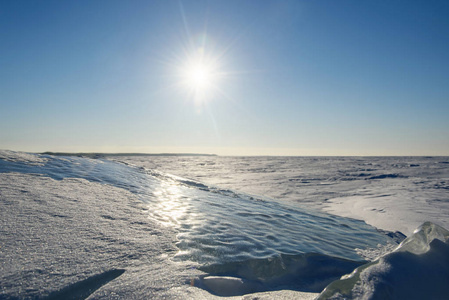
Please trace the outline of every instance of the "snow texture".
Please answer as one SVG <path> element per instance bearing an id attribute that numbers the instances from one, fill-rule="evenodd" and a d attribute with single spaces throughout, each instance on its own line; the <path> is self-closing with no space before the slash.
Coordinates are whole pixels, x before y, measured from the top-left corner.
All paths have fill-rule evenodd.
<path id="1" fill-rule="evenodd" d="M 173 242 L 173 236 L 149 220 L 143 212 L 140 201 L 132 194 L 120 189 L 87 181 L 82 179 L 65 179 L 59 182 L 44 176 L 9 173 L 0 175 L 0 223 L 0 258 L 2 269 L 0 276 L 1 289 L 0 298 L 41 298 L 47 296 L 55 297 L 72 285 L 78 284 L 77 290 L 91 289 L 88 280 L 100 275 L 105 285 L 95 292 L 95 298 L 139 298 L 164 295 L 175 284 L 180 285 L 185 279 L 182 275 L 183 271 L 166 259 L 167 255 L 176 251 Z"/>

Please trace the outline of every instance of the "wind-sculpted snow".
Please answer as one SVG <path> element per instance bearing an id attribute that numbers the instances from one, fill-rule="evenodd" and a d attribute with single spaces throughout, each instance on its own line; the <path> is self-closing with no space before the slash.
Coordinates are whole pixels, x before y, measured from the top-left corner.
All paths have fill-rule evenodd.
<path id="1" fill-rule="evenodd" d="M 449 280 L 449 231 L 437 225 L 426 222 L 411 236 L 404 240 L 396 250 L 375 261 L 362 266 L 356 269 L 350 274 L 331 284 L 321 293 L 317 300 L 328 299 L 406 299 L 410 300 L 417 299 L 446 299 Z"/>

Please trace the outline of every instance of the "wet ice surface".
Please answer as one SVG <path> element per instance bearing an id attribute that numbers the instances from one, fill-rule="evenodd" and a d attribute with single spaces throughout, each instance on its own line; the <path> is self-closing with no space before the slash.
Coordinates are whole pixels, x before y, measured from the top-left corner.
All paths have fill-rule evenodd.
<path id="1" fill-rule="evenodd" d="M 357 163 L 364 165 L 369 162 L 350 159 L 317 160 L 323 169 L 317 168 L 316 160 L 301 158 L 290 160 L 290 167 L 280 158 L 265 158 L 252 162 L 252 158 L 190 157 L 186 158 L 122 157 L 118 158 L 139 167 L 86 158 L 39 156 L 35 160 L 22 154 L 1 153 L 9 159 L 0 159 L 0 189 L 2 221 L 0 246 L 3 273 L 0 278 L 3 298 L 66 295 L 78 290 L 95 298 L 145 298 L 149 297 L 210 298 L 215 296 L 190 285 L 195 285 L 219 295 L 236 295 L 282 289 L 274 295 L 261 293 L 254 297 L 280 298 L 307 297 L 314 294 L 291 294 L 287 289 L 320 292 L 330 281 L 350 272 L 362 263 L 361 250 L 375 252 L 378 244 L 384 245 L 394 241 L 361 221 L 328 215 L 298 206 L 291 199 L 281 198 L 291 204 L 283 204 L 268 198 L 248 195 L 245 186 L 261 190 L 266 189 L 270 180 L 273 187 L 292 178 L 309 177 L 309 182 L 304 195 L 311 195 L 304 203 L 311 207 L 318 207 L 320 186 L 324 195 L 330 192 L 326 184 L 336 187 L 333 196 L 350 196 L 365 184 L 373 186 L 393 180 L 409 180 L 412 175 L 403 175 L 419 163 L 398 164 L 399 158 L 394 162 L 402 171 L 386 172 L 380 167 L 367 178 L 346 180 L 347 169 Z M 423 158 L 428 164 L 419 164 L 423 170 L 414 173 L 413 177 L 444 199 L 447 165 L 441 160 Z M 178 170 L 177 175 L 190 171 L 193 175 L 186 179 L 164 173 L 162 165 Z M 326 169 L 331 174 L 342 173 L 340 180 L 323 177 Z M 293 196 L 296 184 L 284 187 Z M 311 173 L 325 182 L 317 181 L 312 186 Z M 200 182 L 198 174 L 212 174 Z M 391 164 L 387 159 L 376 163 L 383 166 Z M 221 178 L 213 176 L 226 171 L 227 175 Z M 295 170 L 302 160 L 303 171 Z M 206 160 L 212 169 L 203 169 Z M 437 218 L 445 219 L 443 210 Z M 22 173 L 45 174 L 41 175 L 27 175 Z M 92 281 L 101 283 L 92 287 Z M 438 183 L 431 187 L 438 176 Z M 161 165 L 152 167 L 155 161 Z M 224 177 L 227 183 L 220 184 Z"/>

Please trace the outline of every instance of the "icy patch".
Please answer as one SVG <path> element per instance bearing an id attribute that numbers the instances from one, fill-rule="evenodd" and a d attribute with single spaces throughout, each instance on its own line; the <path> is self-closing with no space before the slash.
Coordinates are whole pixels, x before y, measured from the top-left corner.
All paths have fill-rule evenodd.
<path id="1" fill-rule="evenodd" d="M 395 251 L 384 256 L 378 260 L 362 266 L 356 269 L 349 275 L 344 276 L 339 280 L 332 283 L 323 291 L 317 299 L 436 299 L 447 299 L 447 286 L 449 282 L 449 231 L 437 225 L 426 222 L 411 236 L 405 240 L 401 244 Z"/>

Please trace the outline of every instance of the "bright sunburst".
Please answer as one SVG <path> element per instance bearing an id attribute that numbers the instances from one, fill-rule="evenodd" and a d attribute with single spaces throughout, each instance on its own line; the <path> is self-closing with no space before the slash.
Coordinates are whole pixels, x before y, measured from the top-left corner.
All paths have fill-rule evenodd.
<path id="1" fill-rule="evenodd" d="M 208 63 L 198 60 L 189 63 L 185 68 L 183 75 L 187 85 L 191 88 L 196 91 L 200 91 L 205 90 L 209 88 L 213 85 L 214 81 L 214 71 L 211 65 L 206 64 Z"/>
<path id="2" fill-rule="evenodd" d="M 220 47 L 209 35 L 205 34 L 192 35 L 188 34 L 184 40 L 182 40 L 181 46 L 167 62 L 171 67 L 174 82 L 171 86 L 180 98 L 193 103 L 198 111 L 202 111 L 211 101 L 224 98 L 228 99 L 229 97 L 225 90 L 225 86 L 227 81 L 232 75 L 226 67 L 228 63 L 226 59 L 226 55 L 230 46 Z"/>
<path id="3" fill-rule="evenodd" d="M 216 92 L 218 88 L 219 74 L 219 69 L 218 62 L 211 56 L 207 56 L 201 48 L 197 52 L 191 53 L 191 55 L 184 60 L 186 60 L 180 69 L 180 74 L 183 88 L 190 92 L 197 104 L 203 103 L 211 99 L 214 95 L 214 91 Z"/>

